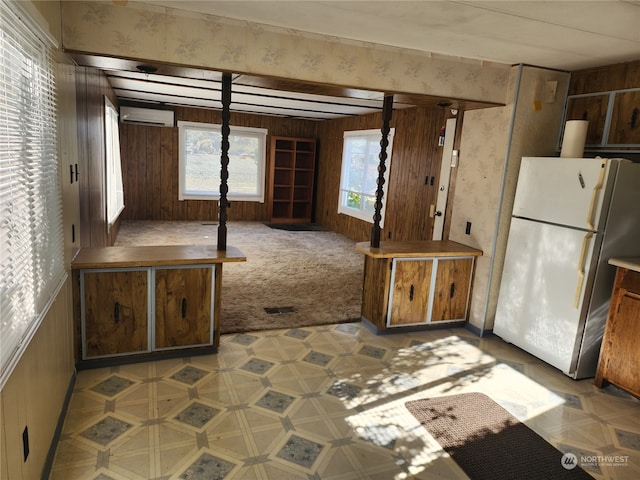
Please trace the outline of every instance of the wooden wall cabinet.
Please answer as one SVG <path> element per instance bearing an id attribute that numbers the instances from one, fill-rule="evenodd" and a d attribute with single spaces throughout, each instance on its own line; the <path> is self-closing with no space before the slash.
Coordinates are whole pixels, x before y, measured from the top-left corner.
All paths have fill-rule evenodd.
<path id="1" fill-rule="evenodd" d="M 314 183 L 316 156 L 316 139 L 310 139 L 273 136 L 271 140 L 271 147 L 270 152 L 271 166 L 269 178 L 269 217 L 272 222 L 306 223 L 311 221 L 314 195 Z"/>
<path id="2" fill-rule="evenodd" d="M 365 272 L 362 307 L 362 317 L 369 322 L 379 331 L 409 327 L 426 327 L 449 322 L 465 322 L 467 317 L 475 260 L 483 252 L 451 241 L 425 241 L 423 242 L 382 242 L 381 247 L 377 249 L 371 248 L 367 242 L 357 243 L 358 250 L 365 254 Z"/>
<path id="3" fill-rule="evenodd" d="M 612 384 L 640 398 L 640 377 L 638 373 L 640 369 L 640 257 L 635 262 L 634 270 L 630 268 L 623 262 L 618 264 L 616 259 L 609 262 L 618 265 L 608 317 L 603 337 L 595 381 L 596 386 L 601 387 L 608 383 Z"/>

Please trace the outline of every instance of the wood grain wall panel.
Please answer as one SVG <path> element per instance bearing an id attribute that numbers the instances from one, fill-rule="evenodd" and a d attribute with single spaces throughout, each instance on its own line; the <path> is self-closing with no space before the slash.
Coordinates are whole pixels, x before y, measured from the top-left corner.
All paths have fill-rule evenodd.
<path id="1" fill-rule="evenodd" d="M 572 72 L 569 89 L 569 95 L 603 92 L 613 90 L 618 90 L 632 88 L 636 88 L 640 86 L 640 60 L 637 61 L 624 63 L 581 70 Z"/>
<path id="2" fill-rule="evenodd" d="M 125 211 L 122 218 L 129 220 L 184 220 L 214 222 L 218 219 L 218 201 L 190 200 L 178 201 L 178 128 L 141 126 L 142 125 L 121 125 L 121 142 L 125 195 Z M 298 119 L 285 119 L 269 116 L 231 113 L 230 125 L 268 129 L 267 146 L 272 135 L 316 138 L 318 122 Z M 268 212 L 267 203 L 232 201 L 228 213 L 228 221 L 268 221 Z M 221 124 L 221 111 L 178 107 L 175 111 L 176 121 L 185 121 Z M 268 151 L 266 171 L 271 167 Z"/>
<path id="3" fill-rule="evenodd" d="M 80 125 L 79 133 L 79 149 L 81 232 L 81 247 L 98 247 L 110 245 L 113 237 L 108 230 L 106 215 L 105 156 L 105 108 L 104 99 L 106 95 L 117 108 L 117 99 L 103 72 L 93 68 L 78 67 L 76 72 L 78 125 Z"/>
<path id="4" fill-rule="evenodd" d="M 418 107 L 393 111 L 391 126 L 395 131 L 389 176 L 389 183 L 386 190 L 387 202 L 382 240 L 425 240 L 431 238 L 433 227 L 433 219 L 429 217 L 429 206 L 435 203 L 440 168 L 441 150 L 437 145 L 439 131 L 444 122 L 445 110 L 437 108 Z M 326 121 L 319 124 L 318 135 L 320 141 L 316 222 L 332 230 L 337 231 L 357 241 L 370 240 L 372 223 L 367 222 L 337 213 L 342 156 L 343 132 L 353 130 L 376 129 L 381 127 L 382 117 L 381 112 L 363 116 Z M 431 186 L 431 176 L 434 180 Z"/>

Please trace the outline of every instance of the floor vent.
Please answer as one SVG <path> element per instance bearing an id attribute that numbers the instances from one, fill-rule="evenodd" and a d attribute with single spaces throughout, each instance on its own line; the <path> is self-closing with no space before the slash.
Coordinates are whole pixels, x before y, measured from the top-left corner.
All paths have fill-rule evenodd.
<path id="1" fill-rule="evenodd" d="M 294 313 L 296 309 L 292 306 L 287 306 L 285 307 L 264 307 L 265 312 L 268 314 L 275 314 Z"/>

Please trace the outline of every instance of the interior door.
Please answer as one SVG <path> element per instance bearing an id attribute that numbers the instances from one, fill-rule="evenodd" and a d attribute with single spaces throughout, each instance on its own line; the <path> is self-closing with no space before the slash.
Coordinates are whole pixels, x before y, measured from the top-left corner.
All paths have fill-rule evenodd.
<path id="1" fill-rule="evenodd" d="M 436 204 L 433 210 L 432 215 L 434 219 L 433 240 L 442 240 L 444 227 L 445 215 L 447 205 L 449 188 L 451 172 L 451 168 L 457 165 L 457 157 L 453 157 L 453 150 L 456 126 L 456 118 L 451 118 L 446 121 L 444 146 L 442 155 Z"/>
<path id="2" fill-rule="evenodd" d="M 582 336 L 585 313 L 589 303 L 585 296 L 591 275 L 590 269 L 593 247 L 600 240 L 597 234 L 559 226 L 513 218 L 511 223 L 494 327 L 495 334 L 540 358 L 568 374 L 573 370 Z"/>

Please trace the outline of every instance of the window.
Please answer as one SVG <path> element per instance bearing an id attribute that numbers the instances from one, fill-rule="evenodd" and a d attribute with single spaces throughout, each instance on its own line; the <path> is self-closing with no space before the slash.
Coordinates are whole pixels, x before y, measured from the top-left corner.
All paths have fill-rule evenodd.
<path id="1" fill-rule="evenodd" d="M 118 122 L 118 114 L 114 107 L 107 97 L 105 97 L 105 132 L 106 154 L 106 201 L 108 228 L 111 228 L 124 208 L 124 199 L 119 137 Z"/>
<path id="2" fill-rule="evenodd" d="M 23 21 L 24 15 L 15 13 L 13 2 L 0 2 L 0 273 L 0 388 L 4 385 L 37 329 L 66 278 L 62 225 L 62 203 L 57 151 L 56 107 L 54 69 L 51 47 L 41 41 Z"/>
<path id="3" fill-rule="evenodd" d="M 373 218 L 375 207 L 380 147 L 382 135 L 380 130 L 344 131 L 341 179 L 338 212 L 348 215 L 373 223 Z M 387 150 L 386 169 L 384 176 L 385 180 L 381 214 L 381 226 L 384 222 L 384 214 L 386 202 L 386 187 L 388 183 L 388 173 L 390 168 L 393 139 L 395 129 L 391 129 L 388 137 L 389 143 Z"/>
<path id="4" fill-rule="evenodd" d="M 215 200 L 220 198 L 221 148 L 221 125 L 189 122 L 178 122 L 180 147 L 179 156 L 179 200 L 196 199 Z M 229 138 L 229 157 L 228 200 L 264 202 L 266 143 L 267 130 L 255 128 L 231 126 Z"/>

